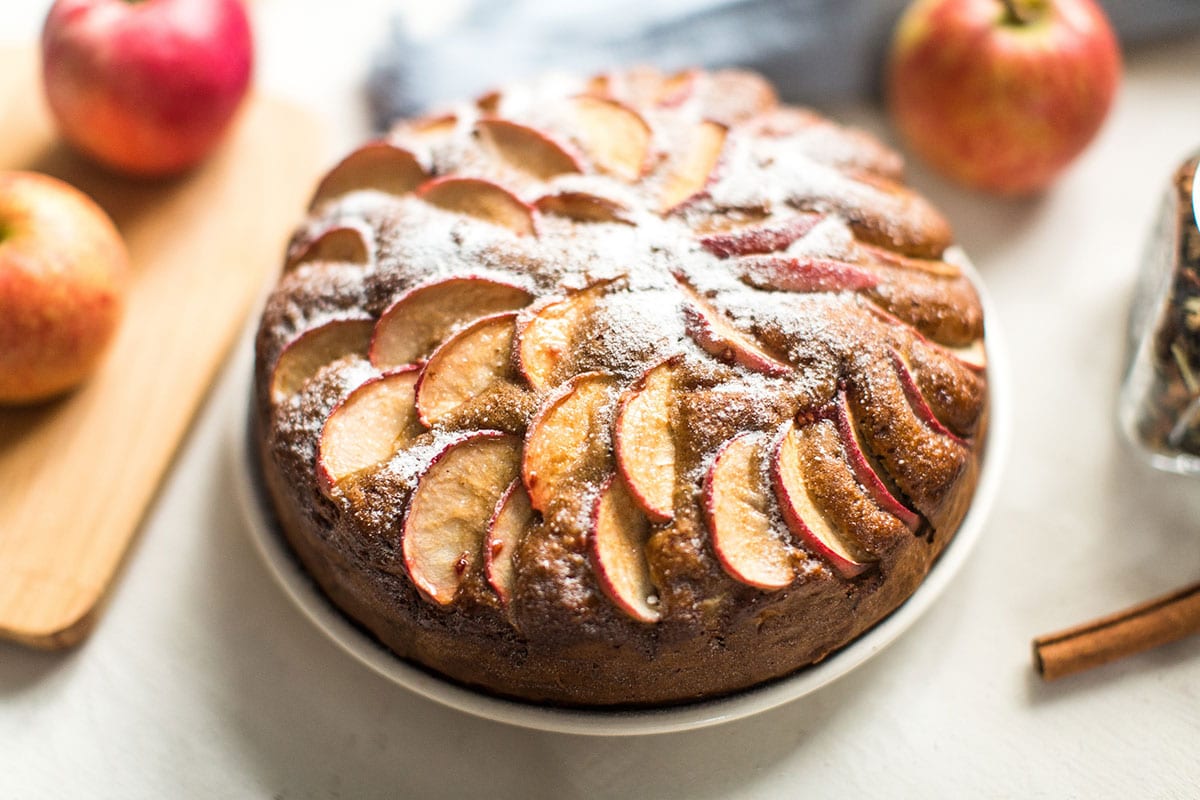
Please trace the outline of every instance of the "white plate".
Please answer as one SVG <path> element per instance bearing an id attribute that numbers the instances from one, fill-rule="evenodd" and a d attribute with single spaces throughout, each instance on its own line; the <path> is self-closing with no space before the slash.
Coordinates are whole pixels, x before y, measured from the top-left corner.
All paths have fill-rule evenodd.
<path id="1" fill-rule="evenodd" d="M 818 664 L 768 684 L 718 699 L 659 709 L 614 711 L 562 709 L 494 697 L 445 680 L 401 660 L 336 610 L 297 562 L 278 530 L 257 488 L 256 466 L 248 441 L 248 402 L 251 369 L 249 347 L 243 347 L 238 368 L 242 383 L 233 397 L 229 445 L 239 503 L 254 542 L 274 576 L 305 615 L 343 649 L 376 672 L 429 699 L 470 714 L 523 727 L 563 733 L 610 736 L 652 734 L 696 729 L 739 719 L 782 705 L 811 693 L 853 670 L 889 645 L 930 607 L 959 571 L 982 532 L 999 487 L 1003 464 L 1006 460 L 1011 425 L 1010 372 L 996 314 L 987 297 L 983 296 L 987 332 L 991 410 L 986 454 L 971 508 L 957 533 L 918 589 L 905 603 L 861 637 Z"/>

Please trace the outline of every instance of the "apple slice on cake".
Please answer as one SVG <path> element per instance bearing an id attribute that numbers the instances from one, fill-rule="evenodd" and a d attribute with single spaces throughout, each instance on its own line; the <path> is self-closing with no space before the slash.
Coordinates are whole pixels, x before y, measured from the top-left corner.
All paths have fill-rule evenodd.
<path id="1" fill-rule="evenodd" d="M 582 95 L 573 99 L 572 104 L 576 135 L 580 146 L 599 170 L 629 182 L 635 181 L 641 177 L 647 165 L 652 132 L 649 125 L 637 112 L 614 100 L 588 95 Z"/>
<path id="2" fill-rule="evenodd" d="M 535 235 L 534 209 L 502 186 L 484 179 L 447 176 L 432 179 L 416 189 L 416 195 L 426 202 L 444 210 L 472 217 L 481 221 L 509 230 L 518 235 Z"/>
<path id="3" fill-rule="evenodd" d="M 361 146 L 343 159 L 321 181 L 310 203 L 310 210 L 325 202 L 355 191 L 372 190 L 394 195 L 403 195 L 413 191 L 427 180 L 428 176 L 416 157 L 412 152 L 386 141 L 372 141 Z"/>
<path id="4" fill-rule="evenodd" d="M 672 360 L 650 368 L 621 399 L 614 429 L 614 452 L 618 468 L 627 485 L 628 492 L 649 518 L 654 522 L 669 522 L 673 517 L 675 474 L 675 441 L 670 409 L 676 365 Z"/>
<path id="5" fill-rule="evenodd" d="M 410 500 L 402 527 L 401 542 L 404 563 L 410 577 L 422 594 L 434 603 L 445 606 L 453 602 L 464 580 L 482 562 L 485 536 L 499 499 L 516 477 L 520 469 L 521 443 L 519 438 L 494 431 L 479 431 L 456 438 L 436 455 L 420 478 Z"/>
<path id="6" fill-rule="evenodd" d="M 896 516 L 910 529 L 916 531 L 920 524 L 920 517 L 897 498 L 897 492 L 887 485 L 881 468 L 875 459 L 871 456 L 862 440 L 845 392 L 841 391 L 836 398 L 834 420 L 848 461 L 859 483 L 875 503 L 884 511 Z"/>
<path id="7" fill-rule="evenodd" d="M 565 297 L 547 300 L 529 308 L 518 317 L 515 344 L 515 357 L 519 371 L 534 390 L 541 391 L 547 389 L 561 371 L 559 367 L 570 357 L 573 335 L 593 311 L 607 285 L 606 281 L 570 294 Z"/>
<path id="8" fill-rule="evenodd" d="M 358 226 L 348 225 L 337 225 L 328 228 L 312 239 L 296 243 L 289 251 L 285 261 L 284 270 L 289 271 L 304 263 L 319 262 L 349 263 L 364 266 L 368 265 L 373 257 L 374 245 L 367 240 L 373 240 L 373 235 Z"/>
<path id="9" fill-rule="evenodd" d="M 484 568 L 487 579 L 503 605 L 507 605 L 513 594 L 516 576 L 514 559 L 522 541 L 535 520 L 536 516 L 520 478 L 516 477 L 503 493 L 488 524 L 484 547 Z"/>
<path id="10" fill-rule="evenodd" d="M 793 243 L 807 234 L 825 217 L 821 213 L 799 212 L 780 218 L 772 218 L 730 229 L 711 232 L 701 236 L 699 242 L 704 249 L 721 258 L 744 255 L 766 254 L 785 250 Z"/>
<path id="11" fill-rule="evenodd" d="M 769 491 L 763 480 L 762 460 L 767 457 L 765 438 L 762 433 L 744 433 L 728 441 L 718 453 L 706 476 L 703 491 L 703 505 L 714 551 L 720 564 L 731 577 L 748 585 L 767 590 L 778 590 L 790 585 L 796 576 L 790 550 L 780 537 L 772 520 Z"/>
<path id="12" fill-rule="evenodd" d="M 285 346 L 278 358 L 271 379 L 271 397 L 273 402 L 278 404 L 300 391 L 308 380 L 327 364 L 352 354 L 366 355 L 373 328 L 372 320 L 355 318 L 333 320 L 309 329 Z"/>
<path id="13" fill-rule="evenodd" d="M 593 448 L 602 444 L 607 448 L 607 442 L 597 441 L 608 429 L 602 423 L 602 409 L 613 401 L 615 378 L 602 373 L 591 372 L 579 375 L 567 382 L 548 398 L 529 426 L 526 436 L 522 477 L 534 509 L 545 512 L 551 499 L 560 493 L 564 481 L 586 462 Z"/>
<path id="14" fill-rule="evenodd" d="M 334 408 L 324 423 L 319 440 L 317 461 L 319 481 L 322 491 L 328 494 L 344 477 L 386 460 L 408 439 L 420 433 L 414 398 L 414 389 L 419 370 L 413 365 L 368 380 L 354 390 Z"/>
<path id="15" fill-rule="evenodd" d="M 879 277 L 857 265 L 834 259 L 759 255 L 738 258 L 734 266 L 742 281 L 757 288 L 778 291 L 801 292 L 830 292 L 849 291 L 854 292 L 873 288 L 879 284 Z"/>
<path id="16" fill-rule="evenodd" d="M 893 348 L 889 352 L 889 356 L 898 376 L 905 395 L 910 405 L 919 418 L 932 430 L 941 435 L 948 437 L 961 445 L 964 441 L 945 425 L 934 412 L 926 398 L 920 389 L 907 361 L 900 352 Z"/>
<path id="17" fill-rule="evenodd" d="M 936 428 L 914 408 L 896 365 L 886 351 L 877 359 L 865 364 L 856 379 L 846 385 L 848 405 L 865 449 L 876 457 L 884 472 L 912 506 L 931 522 L 936 523 L 941 499 L 945 497 L 964 469 L 970 468 L 968 448 L 962 439 L 951 434 L 941 424 Z"/>
<path id="18" fill-rule="evenodd" d="M 540 212 L 586 222 L 635 224 L 629 215 L 629 208 L 619 201 L 588 192 L 576 191 L 564 191 L 542 196 L 533 203 Z"/>
<path id="19" fill-rule="evenodd" d="M 593 510 L 593 521 L 590 540 L 590 554 L 594 572 L 604 593 L 627 615 L 640 622 L 653 623 L 660 620 L 661 614 L 658 604 L 658 594 L 653 584 L 645 549 L 651 530 L 649 522 L 638 510 L 620 475 L 613 475 L 602 485 Z"/>
<path id="20" fill-rule="evenodd" d="M 414 288 L 399 297 L 381 316 L 376 326 L 370 349 L 370 359 L 377 368 L 386 369 L 416 362 L 426 357 L 457 328 L 475 319 L 524 307 L 533 299 L 528 292 L 514 285 L 476 276 L 443 279 Z"/>
<path id="21" fill-rule="evenodd" d="M 804 458 L 809 443 L 803 440 L 816 431 L 816 422 L 798 428 L 794 422 L 788 422 L 776 444 L 771 465 L 772 481 L 783 517 L 792 533 L 813 552 L 826 561 L 843 577 L 850 578 L 859 575 L 870 565 L 872 558 L 843 530 L 831 523 L 830 519 L 815 505 L 809 486 L 809 467 Z"/>
<path id="22" fill-rule="evenodd" d="M 416 406 L 420 421 L 431 428 L 460 406 L 480 393 L 490 385 L 510 375 L 516 312 L 506 312 L 477 320 L 453 335 L 434 351 L 421 371 L 416 387 Z"/>
<path id="23" fill-rule="evenodd" d="M 740 365 L 753 371 L 773 376 L 782 376 L 792 372 L 792 368 L 767 353 L 745 334 L 738 330 L 715 308 L 704 299 L 683 280 L 678 281 L 685 298 L 682 308 L 686 332 L 701 349 L 720 360 Z"/>
<path id="24" fill-rule="evenodd" d="M 548 180 L 558 175 L 581 172 L 578 160 L 560 144 L 556 142 L 548 135 L 533 128 L 500 118 L 485 118 L 478 121 L 475 128 L 484 144 L 508 164 L 541 180 Z"/>
<path id="25" fill-rule="evenodd" d="M 659 209 L 661 213 L 668 214 L 702 192 L 712 178 L 719 162 L 728 131 L 726 126 L 714 121 L 706 120 L 695 125 L 675 155 L 667 161 L 659 195 Z"/>

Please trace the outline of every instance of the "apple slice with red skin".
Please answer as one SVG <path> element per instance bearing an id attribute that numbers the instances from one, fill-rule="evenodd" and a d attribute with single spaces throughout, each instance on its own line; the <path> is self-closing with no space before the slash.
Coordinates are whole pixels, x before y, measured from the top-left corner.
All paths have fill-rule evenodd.
<path id="1" fill-rule="evenodd" d="M 532 299 L 532 295 L 517 286 L 477 276 L 467 276 L 442 279 L 413 288 L 403 294 L 383 312 L 375 328 L 370 347 L 370 361 L 381 370 L 416 362 L 426 357 L 458 327 L 475 319 L 525 307 Z"/>
<path id="2" fill-rule="evenodd" d="M 399 196 L 413 191 L 427 180 L 428 176 L 414 154 L 387 141 L 373 141 L 363 145 L 344 158 L 321 181 L 310 204 L 310 210 L 326 201 L 360 190 L 373 190 Z"/>
<path id="3" fill-rule="evenodd" d="M 586 85 L 586 93 L 598 97 L 616 99 L 637 108 L 654 106 L 663 107 L 677 107 L 694 94 L 696 80 L 700 74 L 700 70 L 690 70 L 666 76 L 653 67 L 637 66 L 622 71 L 596 75 L 589 79 Z"/>
<path id="4" fill-rule="evenodd" d="M 729 68 L 710 71 L 705 75 L 701 85 L 697 87 L 700 112 L 703 117 L 731 126 L 740 125 L 778 106 L 778 98 L 771 84 L 760 74 L 745 70 Z"/>
<path id="5" fill-rule="evenodd" d="M 302 389 L 305 383 L 325 365 L 351 354 L 366 354 L 373 327 L 372 320 L 356 318 L 333 320 L 305 331 L 286 346 L 280 354 L 272 373 L 271 384 L 271 401 L 279 404 Z"/>
<path id="6" fill-rule="evenodd" d="M 639 179 L 646 168 L 652 133 L 650 126 L 637 112 L 614 100 L 588 95 L 580 95 L 573 99 L 573 109 L 580 146 L 599 170 L 629 182 Z"/>
<path id="7" fill-rule="evenodd" d="M 629 224 L 635 224 L 629 215 L 629 208 L 616 200 L 585 192 L 567 191 L 543 196 L 536 200 L 534 205 L 542 213 L 565 217 L 584 222 L 605 222 Z"/>
<path id="8" fill-rule="evenodd" d="M 285 271 L 292 270 L 301 264 L 319 261 L 356 264 L 365 266 L 371 262 L 373 246 L 368 243 L 368 235 L 358 227 L 339 225 L 327 229 L 311 240 L 296 243 L 289 251 L 284 267 Z"/>
<path id="9" fill-rule="evenodd" d="M 761 461 L 766 456 L 764 434 L 751 432 L 739 435 L 722 446 L 706 476 L 703 489 L 703 505 L 715 554 L 723 569 L 735 580 L 764 590 L 779 590 L 791 584 L 796 576 L 789 549 L 773 530 L 768 491 L 762 480 Z"/>
<path id="10" fill-rule="evenodd" d="M 984 340 L 979 338 L 964 346 L 959 347 L 942 344 L 930 339 L 914 327 L 877 305 L 872 304 L 867 307 L 873 315 L 887 324 L 902 330 L 933 350 L 943 353 L 977 374 L 985 373 L 987 366 L 987 354 Z"/>
<path id="11" fill-rule="evenodd" d="M 696 292 L 681 279 L 680 286 L 686 296 L 682 308 L 686 331 L 701 349 L 720 360 L 737 364 L 751 370 L 773 376 L 782 376 L 790 373 L 792 368 L 769 355 L 724 319 L 723 315 L 709 304 Z"/>
<path id="12" fill-rule="evenodd" d="M 931 343 L 935 347 L 942 349 L 965 366 L 979 374 L 986 371 L 988 360 L 984 340 L 980 338 L 968 345 L 961 347 L 953 347 Z"/>
<path id="13" fill-rule="evenodd" d="M 592 567 L 601 588 L 620 610 L 639 623 L 656 623 L 662 618 L 657 603 L 658 595 L 652 580 L 645 549 L 651 530 L 649 522 L 639 511 L 620 475 L 612 475 L 602 486 L 593 509 L 593 523 L 589 542 Z"/>
<path id="14" fill-rule="evenodd" d="M 952 347 L 969 345 L 983 336 L 984 326 L 982 307 L 976 289 L 965 276 L 951 277 L 939 276 L 928 271 L 892 265 L 877 259 L 873 265 L 868 261 L 863 265 L 879 276 L 879 288 L 866 291 L 866 296 L 886 314 L 919 331 L 922 336 Z"/>
<path id="15" fill-rule="evenodd" d="M 508 120 L 496 118 L 487 118 L 477 121 L 476 128 L 482 140 L 504 160 L 513 166 L 542 180 L 548 180 L 558 175 L 582 172 L 578 160 L 561 145 L 540 131 Z"/>
<path id="16" fill-rule="evenodd" d="M 630 494 L 651 521 L 661 523 L 670 521 L 674 515 L 675 463 L 675 442 L 670 413 L 675 363 L 668 361 L 650 368 L 621 399 L 614 429 L 614 452 L 618 469 L 626 484 Z"/>
<path id="17" fill-rule="evenodd" d="M 960 439 L 939 433 L 921 417 L 906 395 L 899 372 L 885 349 L 859 361 L 855 373 L 847 379 L 846 392 L 858 431 L 868 450 L 882 466 L 887 478 L 903 493 L 904 500 L 936 527 L 943 521 L 943 504 L 964 472 L 973 468 L 973 456 Z"/>
<path id="18" fill-rule="evenodd" d="M 416 193 L 423 200 L 446 211 L 466 215 L 511 231 L 517 235 L 535 235 L 534 209 L 501 186 L 488 180 L 448 176 L 431 179 L 417 188 Z"/>
<path id="19" fill-rule="evenodd" d="M 663 108 L 677 108 L 696 95 L 697 84 L 702 77 L 700 70 L 694 69 L 687 69 L 662 78 L 655 101 L 656 106 Z"/>
<path id="20" fill-rule="evenodd" d="M 535 514 L 520 478 L 514 479 L 498 501 L 487 529 L 484 548 L 484 568 L 487 579 L 503 605 L 507 605 L 512 597 L 516 578 L 514 558 L 525 535 L 534 522 Z"/>
<path id="21" fill-rule="evenodd" d="M 856 128 L 840 125 L 807 109 L 792 107 L 778 107 L 751 122 L 751 130 L 758 135 L 772 138 L 791 137 L 793 141 L 789 143 L 795 150 L 821 163 L 840 169 L 871 173 L 895 181 L 903 181 L 904 161 L 900 154 L 883 144 L 873 136 Z"/>
<path id="22" fill-rule="evenodd" d="M 806 485 L 805 471 L 799 438 L 805 435 L 791 420 L 786 425 L 776 444 L 771 466 L 772 481 L 782 514 L 789 529 L 812 551 L 831 564 L 836 571 L 845 578 L 852 578 L 862 573 L 870 564 L 869 556 L 856 552 L 855 546 L 844 537 L 815 505 Z"/>
<path id="23" fill-rule="evenodd" d="M 727 258 L 731 256 L 765 254 L 784 250 L 808 233 L 824 219 L 824 215 L 816 213 L 798 213 L 779 219 L 773 218 L 766 221 L 731 230 L 707 234 L 699 239 L 701 246 L 718 257 Z"/>
<path id="24" fill-rule="evenodd" d="M 747 256 L 736 260 L 736 269 L 743 282 L 760 289 L 796 292 L 819 292 L 858 291 L 873 288 L 879 284 L 879 278 L 872 273 L 848 262 L 823 258 L 800 258 L 781 256 Z"/>
<path id="25" fill-rule="evenodd" d="M 451 604 L 464 580 L 483 558 L 483 545 L 488 526 L 499 499 L 519 471 L 521 443 L 518 437 L 494 431 L 478 431 L 455 439 L 436 455 L 420 478 L 413 493 L 402 525 L 401 542 L 404 564 L 415 586 L 429 600 L 443 606 Z"/>
<path id="26" fill-rule="evenodd" d="M 829 167 L 830 190 L 798 194 L 789 199 L 798 209 L 821 212 L 835 211 L 844 218 L 859 240 L 911 256 L 922 258 L 939 258 L 953 242 L 953 233 L 946 219 L 923 198 L 904 185 L 868 174 L 860 174 L 847 178 Z"/>
<path id="27" fill-rule="evenodd" d="M 901 353 L 893 348 L 889 348 L 889 356 L 899 377 L 904 394 L 918 417 L 923 422 L 934 432 L 947 437 L 958 443 L 963 445 L 963 439 L 945 426 L 933 411 L 917 383 L 906 360 Z"/>
<path id="28" fill-rule="evenodd" d="M 949 278 L 956 278 L 962 276 L 962 270 L 957 266 L 942 260 L 910 257 L 893 251 L 885 247 L 858 242 L 857 247 L 866 256 L 868 261 L 930 274 L 938 277 Z"/>
<path id="29" fill-rule="evenodd" d="M 869 454 L 857 429 L 845 392 L 841 390 L 836 399 L 834 420 L 849 463 L 858 482 L 875 503 L 883 510 L 899 518 L 904 525 L 914 531 L 919 528 L 921 521 L 920 516 L 903 504 L 883 480 L 880 466 Z"/>
<path id="30" fill-rule="evenodd" d="M 324 423 L 319 440 L 317 466 L 320 488 L 328 495 L 336 484 L 349 475 L 388 459 L 406 439 L 420 433 L 414 401 L 414 389 L 419 371 L 414 364 L 370 379 L 349 393 L 332 411 Z"/>
<path id="31" fill-rule="evenodd" d="M 558 367 L 570 349 L 574 332 L 592 311 L 608 282 L 602 282 L 559 299 L 555 299 L 530 307 L 518 317 L 515 345 L 515 359 L 518 369 L 534 390 L 541 391 L 549 387 Z"/>
<path id="32" fill-rule="evenodd" d="M 718 165 L 727 135 L 728 130 L 726 126 L 710 120 L 704 120 L 696 126 L 675 156 L 668 160 L 659 198 L 659 208 L 661 213 L 667 214 L 683 205 L 690 199 L 699 194 L 710 181 Z"/>
<path id="33" fill-rule="evenodd" d="M 453 335 L 435 350 L 421 371 L 415 387 L 417 415 L 425 426 L 432 427 L 461 405 L 510 373 L 516 312 L 504 312 L 477 320 Z"/>
<path id="34" fill-rule="evenodd" d="M 611 400 L 615 379 L 601 372 L 582 373 L 566 383 L 547 399 L 530 424 L 526 434 L 522 476 L 533 509 L 544 512 L 561 485 L 588 457 L 596 420 L 600 417 L 601 411 Z"/>
<path id="35" fill-rule="evenodd" d="M 475 103 L 477 109 L 483 114 L 492 115 L 498 113 L 503 96 L 500 90 L 490 90 L 476 98 Z"/>
<path id="36" fill-rule="evenodd" d="M 426 116 L 412 120 L 401 125 L 395 132 L 401 136 L 412 136 L 418 139 L 430 139 L 445 136 L 457 128 L 459 120 L 458 115 L 451 113 Z"/>

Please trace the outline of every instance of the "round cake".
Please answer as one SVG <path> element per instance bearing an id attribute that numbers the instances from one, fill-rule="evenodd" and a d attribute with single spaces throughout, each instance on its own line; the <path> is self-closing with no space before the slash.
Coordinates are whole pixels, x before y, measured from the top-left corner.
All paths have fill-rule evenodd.
<path id="1" fill-rule="evenodd" d="M 971 503 L 983 448 L 988 396 L 981 306 L 943 216 L 903 184 L 901 159 L 871 136 L 779 102 L 761 77 L 740 71 L 661 73 L 640 69 L 585 79 L 555 76 L 504 89 L 399 126 L 344 158 L 321 182 L 264 310 L 256 341 L 255 435 L 265 484 L 282 530 L 297 557 L 334 605 L 400 657 L 467 686 L 533 702 L 595 707 L 663 705 L 715 697 L 793 673 L 851 642 L 911 596 L 958 527 Z"/>

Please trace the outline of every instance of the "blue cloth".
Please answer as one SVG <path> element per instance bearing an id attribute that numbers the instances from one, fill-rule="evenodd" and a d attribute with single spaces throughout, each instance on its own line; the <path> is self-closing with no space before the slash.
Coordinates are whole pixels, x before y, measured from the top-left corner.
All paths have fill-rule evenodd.
<path id="1" fill-rule="evenodd" d="M 671 70 L 696 65 L 711 67 L 738 65 L 756 69 L 769 77 L 787 101 L 816 103 L 868 96 L 876 90 L 888 37 L 907 0 L 577 0 L 568 3 L 549 0 L 476 0 L 455 26 L 429 41 L 415 41 L 397 20 L 389 40 L 377 58 L 367 87 L 374 125 L 382 131 L 397 117 L 408 116 L 450 99 L 474 96 L 499 84 L 552 69 L 588 74 L 618 65 L 644 63 Z M 1102 2 L 1126 44 L 1200 24 L 1200 0 L 1109 0 Z"/>

